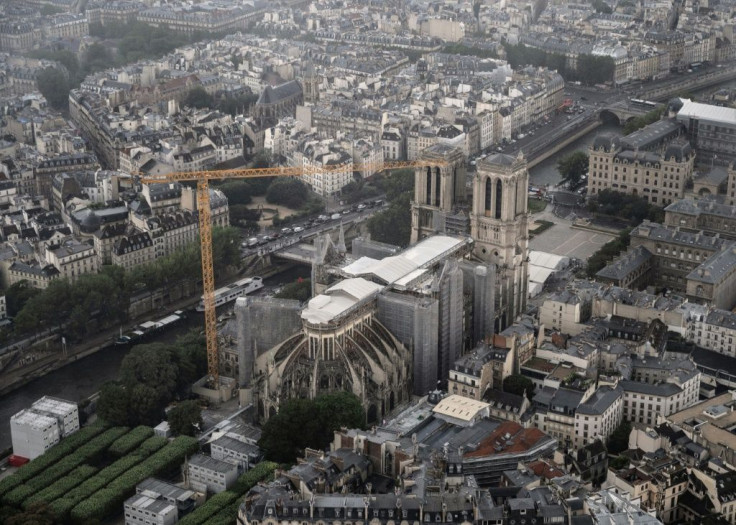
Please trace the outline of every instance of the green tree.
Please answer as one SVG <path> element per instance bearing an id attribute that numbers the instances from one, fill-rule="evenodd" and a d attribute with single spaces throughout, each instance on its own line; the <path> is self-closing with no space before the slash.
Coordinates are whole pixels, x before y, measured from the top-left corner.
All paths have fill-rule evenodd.
<path id="1" fill-rule="evenodd" d="M 292 178 L 282 178 L 275 180 L 270 184 L 266 193 L 266 200 L 270 203 L 283 205 L 291 209 L 299 209 L 306 203 L 309 192 L 308 188 L 301 180 Z"/>
<path id="2" fill-rule="evenodd" d="M 85 76 L 89 74 L 107 69 L 114 65 L 114 59 L 108 48 L 98 43 L 94 43 L 87 48 L 84 53 L 84 57 L 82 63 L 82 68 Z"/>
<path id="3" fill-rule="evenodd" d="M 47 4 L 43 4 L 40 9 L 40 14 L 45 17 L 45 16 L 49 16 L 65 12 L 63 8 Z"/>
<path id="4" fill-rule="evenodd" d="M 167 419 L 172 432 L 176 435 L 182 435 L 195 436 L 201 431 L 203 423 L 201 415 L 201 409 L 197 401 L 189 400 L 180 403 L 169 411 L 167 415 Z"/>
<path id="5" fill-rule="evenodd" d="M 241 180 L 230 180 L 218 186 L 218 188 L 227 196 L 229 206 L 238 205 L 245 205 L 251 203 L 251 188 L 247 181 Z"/>
<path id="6" fill-rule="evenodd" d="M 334 431 L 344 426 L 350 428 L 362 428 L 365 420 L 365 414 L 358 398 L 349 392 L 338 392 L 331 394 L 324 394 L 316 397 L 314 401 L 305 399 L 292 399 L 283 404 L 279 412 L 264 424 L 259 445 L 268 459 L 281 463 L 293 463 L 297 457 L 302 455 L 306 447 L 322 450 L 326 448 L 332 440 Z"/>
<path id="7" fill-rule="evenodd" d="M 629 458 L 623 455 L 620 455 L 615 458 L 609 462 L 609 467 L 615 470 L 619 470 L 624 468 L 628 466 L 630 462 Z"/>
<path id="8" fill-rule="evenodd" d="M 229 205 L 230 221 L 232 225 L 243 225 L 250 222 L 257 222 L 261 217 L 261 210 L 249 208 L 244 205 Z"/>
<path id="9" fill-rule="evenodd" d="M 213 106 L 213 98 L 202 86 L 196 86 L 189 91 L 183 101 L 182 105 L 197 108 L 208 108 Z"/>
<path id="10" fill-rule="evenodd" d="M 623 130 L 625 136 L 659 120 L 665 111 L 665 106 L 660 106 L 640 117 L 633 118 L 625 123 Z"/>
<path id="11" fill-rule="evenodd" d="M 129 394 L 129 420 L 131 425 L 144 425 L 153 426 L 159 423 L 163 419 L 165 414 L 164 409 L 170 399 L 160 397 L 160 391 L 146 384 L 138 384 L 128 388 Z"/>
<path id="12" fill-rule="evenodd" d="M 358 397 L 351 392 L 343 391 L 320 395 L 314 399 L 321 430 L 320 443 L 322 448 L 326 447 L 333 439 L 335 431 L 343 427 L 350 428 L 363 428 L 366 420 L 366 413 Z"/>
<path id="13" fill-rule="evenodd" d="M 127 426 L 129 423 L 129 414 L 130 406 L 129 393 L 123 386 L 116 382 L 107 382 L 102 385 L 97 403 L 97 415 L 107 423 L 114 426 Z"/>
<path id="14" fill-rule="evenodd" d="M 27 301 L 42 292 L 40 290 L 31 286 L 27 280 L 22 280 L 15 283 L 8 288 L 5 293 L 6 300 L 7 312 L 9 317 L 15 317 L 23 308 Z"/>
<path id="15" fill-rule="evenodd" d="M 629 230 L 624 230 L 617 238 L 610 241 L 604 245 L 588 259 L 586 271 L 589 277 L 594 277 L 605 265 L 622 252 L 629 246 L 630 242 Z"/>
<path id="16" fill-rule="evenodd" d="M 285 299 L 295 299 L 304 302 L 311 298 L 311 279 L 301 279 L 301 278 L 295 282 L 285 285 L 279 293 L 275 295 L 276 298 Z"/>
<path id="17" fill-rule="evenodd" d="M 606 14 L 612 14 L 612 8 L 603 0 L 591 0 L 591 3 L 596 12 Z"/>
<path id="18" fill-rule="evenodd" d="M 535 387 L 533 382 L 528 378 L 520 374 L 513 374 L 503 379 L 503 391 L 521 396 L 526 395 L 531 400 L 533 397 Z"/>
<path id="19" fill-rule="evenodd" d="M 588 172 L 589 160 L 588 155 L 582 151 L 576 151 L 559 159 L 557 165 L 557 169 L 564 181 L 569 181 L 572 188 L 580 182 L 582 176 Z"/>
<path id="20" fill-rule="evenodd" d="M 61 69 L 50 67 L 39 72 L 36 79 L 38 88 L 51 106 L 58 110 L 66 111 L 68 108 L 68 101 L 70 86 L 68 77 Z"/>
<path id="21" fill-rule="evenodd" d="M 121 383 L 129 388 L 141 385 L 149 387 L 154 391 L 156 400 L 166 403 L 173 398 L 177 388 L 178 367 L 172 358 L 172 354 L 168 346 L 161 343 L 153 343 L 135 346 L 123 360 L 120 370 Z"/>
<path id="22" fill-rule="evenodd" d="M 609 453 L 616 455 L 629 449 L 629 438 L 632 428 L 630 422 L 623 420 L 610 436 L 608 440 L 607 447 Z"/>
<path id="23" fill-rule="evenodd" d="M 303 452 L 306 447 L 315 447 L 319 444 L 321 432 L 319 419 L 315 415 L 315 406 L 313 401 L 306 399 L 292 399 L 285 402 L 277 414 L 268 419 L 262 429 L 262 434 L 258 444 L 268 459 L 279 463 L 293 463 Z"/>
<path id="24" fill-rule="evenodd" d="M 380 183 L 384 188 L 389 205 L 387 209 L 374 215 L 369 220 L 367 225 L 373 239 L 378 241 L 401 246 L 407 246 L 410 240 L 411 232 L 411 199 L 414 189 L 414 174 L 412 170 L 396 170 Z"/>

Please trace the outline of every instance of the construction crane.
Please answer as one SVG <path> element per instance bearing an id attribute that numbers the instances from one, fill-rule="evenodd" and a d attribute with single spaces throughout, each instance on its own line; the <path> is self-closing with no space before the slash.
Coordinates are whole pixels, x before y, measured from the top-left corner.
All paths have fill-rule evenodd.
<path id="1" fill-rule="evenodd" d="M 267 177 L 298 177 L 311 173 L 332 173 L 346 170 L 361 171 L 369 170 L 376 172 L 395 169 L 408 168 L 438 167 L 447 164 L 440 160 L 427 160 L 423 161 L 388 161 L 375 164 L 371 163 L 355 165 L 347 164 L 323 166 L 319 168 L 297 167 L 278 167 L 180 172 L 175 172 L 159 175 L 141 174 L 141 183 L 148 184 L 179 182 L 197 182 L 197 203 L 201 250 L 201 260 L 208 375 L 215 390 L 219 390 L 219 357 L 217 343 L 216 311 L 214 294 L 215 288 L 212 247 L 212 230 L 209 185 L 211 180 L 234 179 L 239 178 L 243 179 Z"/>

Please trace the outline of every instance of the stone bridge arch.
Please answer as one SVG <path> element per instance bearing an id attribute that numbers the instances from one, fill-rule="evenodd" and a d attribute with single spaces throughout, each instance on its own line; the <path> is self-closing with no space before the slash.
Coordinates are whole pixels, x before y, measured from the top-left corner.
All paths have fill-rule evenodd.
<path id="1" fill-rule="evenodd" d="M 622 125 L 622 118 L 613 110 L 606 108 L 601 110 L 599 114 L 599 118 L 602 123 L 606 124 L 611 123 L 620 126 Z"/>

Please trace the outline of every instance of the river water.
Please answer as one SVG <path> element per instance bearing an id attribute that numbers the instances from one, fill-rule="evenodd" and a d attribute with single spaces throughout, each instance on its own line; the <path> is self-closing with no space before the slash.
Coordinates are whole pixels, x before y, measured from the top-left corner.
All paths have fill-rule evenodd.
<path id="1" fill-rule="evenodd" d="M 11 416 L 21 410 L 29 407 L 35 401 L 45 395 L 79 402 L 97 392 L 102 384 L 117 377 L 121 362 L 130 349 L 111 346 L 67 365 L 29 383 L 5 395 L 0 398 L 0 451 L 11 445 L 11 439 L 9 421 Z M 185 322 L 158 336 L 152 342 L 174 343 L 178 336 L 193 328 L 203 329 L 203 315 L 190 310 Z M 279 287 L 302 278 L 310 278 L 310 268 L 303 266 L 298 266 L 264 280 L 265 287 Z M 164 316 L 160 314 L 156 319 Z"/>
<path id="2" fill-rule="evenodd" d="M 529 170 L 530 176 L 530 184 L 536 186 L 540 187 L 548 185 L 555 185 L 561 181 L 561 177 L 557 169 L 557 161 L 561 158 L 569 154 L 578 150 L 582 150 L 586 152 L 597 134 L 606 133 L 620 136 L 622 128 L 614 124 L 603 124 L 593 131 L 575 141 Z"/>

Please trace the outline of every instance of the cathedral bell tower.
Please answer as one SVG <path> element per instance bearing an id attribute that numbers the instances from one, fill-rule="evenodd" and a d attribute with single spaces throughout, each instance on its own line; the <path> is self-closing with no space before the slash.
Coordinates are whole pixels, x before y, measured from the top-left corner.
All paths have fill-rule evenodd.
<path id="1" fill-rule="evenodd" d="M 467 213 L 462 211 L 466 202 L 465 182 L 466 178 L 465 158 L 461 149 L 443 144 L 437 144 L 428 148 L 422 152 L 421 159 L 429 164 L 436 160 L 438 165 L 415 168 L 414 198 L 412 205 L 412 222 L 411 245 L 426 237 L 438 233 L 467 234 L 469 225 Z"/>
<path id="2" fill-rule="evenodd" d="M 528 211 L 527 202 L 529 177 L 526 162 L 521 151 L 517 157 L 501 154 L 494 154 L 478 162 L 473 182 L 473 198 L 470 222 L 472 236 L 475 242 L 474 255 L 483 261 L 494 263 L 497 268 L 496 306 L 497 332 L 510 325 L 526 308 L 528 273 Z"/>

